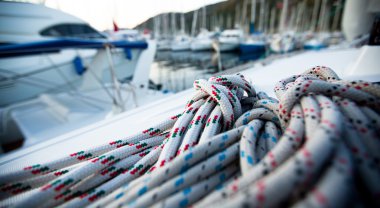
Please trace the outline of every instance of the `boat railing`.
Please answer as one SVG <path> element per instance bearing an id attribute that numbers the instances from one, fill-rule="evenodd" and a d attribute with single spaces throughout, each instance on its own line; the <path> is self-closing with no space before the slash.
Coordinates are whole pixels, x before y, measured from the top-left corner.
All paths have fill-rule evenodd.
<path id="1" fill-rule="evenodd" d="M 44 89 L 42 93 L 48 93 L 66 91 L 72 94 L 80 95 L 82 94 L 84 99 L 79 99 L 82 101 L 92 105 L 92 102 L 84 101 L 87 99 L 92 99 L 92 97 L 84 96 L 81 92 L 86 91 L 83 89 L 79 90 L 78 88 L 81 78 L 73 79 L 69 79 L 63 72 L 62 66 L 68 63 L 57 63 L 49 56 L 53 53 L 68 49 L 72 49 L 76 50 L 83 49 L 103 49 L 104 53 L 100 56 L 105 56 L 108 63 L 108 69 L 110 70 L 111 78 L 114 88 L 110 88 L 115 92 L 111 92 L 109 87 L 106 86 L 103 82 L 99 74 L 89 70 L 92 78 L 106 93 L 115 105 L 119 108 L 123 109 L 123 102 L 120 93 L 120 85 L 115 73 L 114 64 L 112 59 L 112 55 L 124 51 L 132 49 L 147 49 L 147 42 L 143 41 L 133 41 L 135 42 L 120 40 L 122 41 L 94 40 L 86 40 L 65 38 L 63 39 L 54 39 L 50 40 L 0 46 L 0 59 L 35 55 L 43 57 L 48 61 L 49 65 L 35 70 L 20 74 L 8 69 L 0 68 L 0 73 L 5 74 L 0 79 L 0 87 L 4 89 L 14 86 L 16 82 L 21 82 L 21 83 Z M 61 85 L 38 77 L 38 74 L 44 73 L 50 70 L 54 70 L 64 81 Z M 92 68 L 91 65 L 97 61 L 92 60 L 88 68 Z M 119 48 L 124 49 L 125 50 L 115 50 Z"/>

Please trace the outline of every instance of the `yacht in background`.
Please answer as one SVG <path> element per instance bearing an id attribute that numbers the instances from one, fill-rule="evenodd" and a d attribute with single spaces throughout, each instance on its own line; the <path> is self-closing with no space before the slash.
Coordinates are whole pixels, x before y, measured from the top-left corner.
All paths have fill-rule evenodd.
<path id="1" fill-rule="evenodd" d="M 268 45 L 266 41 L 267 39 L 268 34 L 263 34 L 265 33 L 255 31 L 256 13 L 256 0 L 251 0 L 251 12 L 249 28 L 251 34 L 247 35 L 245 39 L 246 40 L 241 41 L 239 48 L 240 53 L 244 56 L 244 55 L 251 54 L 260 55 L 261 53 L 265 53 L 266 49 Z M 260 10 L 260 21 L 259 25 L 260 25 L 264 24 L 262 23 L 265 12 L 263 4 L 263 1 L 261 1 Z M 271 20 L 273 23 L 274 17 L 275 15 L 271 15 Z M 245 7 L 243 12 L 246 13 L 246 7 Z"/>
<path id="2" fill-rule="evenodd" d="M 202 51 L 211 50 L 213 49 L 212 45 L 213 43 L 213 39 L 214 33 L 211 32 L 206 29 L 201 29 L 200 33 L 195 37 L 191 44 L 191 50 L 194 51 Z"/>
<path id="3" fill-rule="evenodd" d="M 217 51 L 224 52 L 233 51 L 239 49 L 239 46 L 242 41 L 243 41 L 244 35 L 243 31 L 240 29 L 234 29 L 230 30 L 224 30 L 220 35 L 217 40 L 217 44 L 214 44 L 214 46 L 219 48 L 215 50 Z"/>
<path id="4" fill-rule="evenodd" d="M 181 15 L 181 26 L 179 34 L 176 36 L 171 45 L 171 50 L 174 51 L 183 51 L 190 50 L 191 40 L 192 42 L 191 37 L 188 36 L 185 31 L 185 17 L 183 12 Z"/>
<path id="5" fill-rule="evenodd" d="M 163 39 L 158 39 L 157 44 L 157 50 L 171 50 L 172 41 L 171 40 L 166 38 L 161 38 Z"/>
<path id="6" fill-rule="evenodd" d="M 306 50 L 319 50 L 327 47 L 328 46 L 325 42 L 325 41 L 322 40 L 317 38 L 314 38 L 305 42 L 303 48 Z"/>
<path id="7" fill-rule="evenodd" d="M 294 36 L 294 33 L 288 32 L 287 33 L 281 34 L 275 34 L 272 38 L 270 42 L 270 48 L 272 52 L 277 53 L 287 53 L 291 52 L 296 49 L 296 40 Z"/>
<path id="8" fill-rule="evenodd" d="M 239 48 L 241 54 L 260 53 L 265 53 L 268 44 L 265 39 L 265 36 L 260 34 L 255 34 L 251 35 L 244 41 L 240 43 Z"/>
<path id="9" fill-rule="evenodd" d="M 338 32 L 331 33 L 329 32 L 322 32 L 318 33 L 312 38 L 306 41 L 305 42 L 303 46 L 305 50 L 319 50 L 324 48 L 331 47 L 335 45 L 337 45 L 344 41 L 344 37 L 342 33 Z"/>
<path id="10" fill-rule="evenodd" d="M 174 51 L 183 51 L 190 50 L 191 42 L 192 42 L 190 37 L 185 34 L 181 34 L 177 36 L 176 36 L 174 40 L 171 44 L 171 50 Z"/>

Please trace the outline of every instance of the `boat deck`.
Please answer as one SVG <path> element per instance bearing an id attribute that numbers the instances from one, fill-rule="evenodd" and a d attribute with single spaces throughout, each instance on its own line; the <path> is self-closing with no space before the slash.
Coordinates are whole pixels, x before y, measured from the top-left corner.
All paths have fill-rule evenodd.
<path id="1" fill-rule="evenodd" d="M 5 155 L 0 158 L 0 165 L 1 169 L 11 169 L 29 164 L 38 163 L 43 163 L 70 153 L 78 151 L 119 138 L 122 138 L 137 132 L 159 121 L 182 112 L 185 104 L 193 93 L 193 88 L 185 91 L 169 96 L 168 97 L 116 116 L 92 124 L 77 130 L 72 131 L 57 137 L 21 150 L 17 150 Z M 270 64 L 266 65 L 259 65 L 241 72 L 246 78 L 254 84 L 255 89 L 265 91 L 269 96 L 274 96 L 273 89 L 276 82 L 291 75 L 301 73 L 311 67 L 318 65 L 325 65 L 335 70 L 338 75 L 344 78 L 344 70 L 356 59 L 359 54 L 359 49 L 349 49 L 345 50 L 326 50 L 318 52 L 308 52 L 284 59 L 274 61 Z"/>

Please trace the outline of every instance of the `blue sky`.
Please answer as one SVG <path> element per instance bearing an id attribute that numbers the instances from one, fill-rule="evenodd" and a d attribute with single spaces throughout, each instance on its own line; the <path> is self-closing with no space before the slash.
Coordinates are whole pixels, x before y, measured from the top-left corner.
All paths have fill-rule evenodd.
<path id="1" fill-rule="evenodd" d="M 180 12 L 185 12 L 193 10 L 205 5 L 223 1 L 224 0 L 46 0 L 45 5 L 53 8 L 58 9 L 78 17 L 90 23 L 94 27 L 99 30 L 112 29 L 112 21 L 114 18 L 120 28 L 131 28 L 142 22 L 150 17 L 160 13 L 173 11 Z"/>

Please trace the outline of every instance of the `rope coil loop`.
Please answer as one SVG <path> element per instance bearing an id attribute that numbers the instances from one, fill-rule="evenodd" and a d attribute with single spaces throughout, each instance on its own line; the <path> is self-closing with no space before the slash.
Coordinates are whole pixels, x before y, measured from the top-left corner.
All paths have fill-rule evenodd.
<path id="1" fill-rule="evenodd" d="M 52 207 L 61 205 L 63 207 L 185 207 L 189 206 L 198 207 L 220 206 L 227 207 L 273 207 L 286 206 L 303 207 L 307 206 L 320 207 L 332 207 L 349 205 L 375 207 L 380 205 L 380 114 L 380 86 L 369 82 L 341 80 L 334 71 L 326 67 L 319 66 L 308 69 L 304 73 L 281 80 L 277 83 L 274 90 L 278 100 L 270 97 L 261 91 L 257 93 L 249 82 L 241 75 L 229 75 L 213 77 L 208 80 L 195 80 L 194 85 L 195 93 L 184 108 L 183 112 L 131 136 L 71 154 L 44 164 L 37 164 L 0 173 L 0 207 Z"/>
<path id="2" fill-rule="evenodd" d="M 1 190 L 1 197 L 7 199 L 1 204 L 23 206 L 40 206 L 41 201 L 47 201 L 44 206 L 48 207 L 58 205 L 66 202 L 67 206 L 77 207 L 86 205 L 109 193 L 123 185 L 133 181 L 141 175 L 152 172 L 156 169 L 161 169 L 174 158 L 200 142 L 205 143 L 212 137 L 222 131 L 230 129 L 234 123 L 235 119 L 243 113 L 241 100 L 250 98 L 256 94 L 251 86 L 242 75 L 230 75 L 225 77 L 211 78 L 210 81 L 198 80 L 195 87 L 198 92 L 188 103 L 183 113 L 161 122 L 141 132 L 129 137 L 117 140 L 85 150 L 76 152 L 69 155 L 44 164 L 31 165 L 27 167 L 6 171 L 0 174 Z M 55 176 L 46 177 L 46 174 Z M 18 196 L 8 198 L 13 195 Z"/>
<path id="3" fill-rule="evenodd" d="M 247 170 L 247 165 L 241 164 L 242 177 L 237 179 L 220 191 L 215 191 L 193 206 L 195 207 L 216 206 L 221 205 L 228 207 L 267 207 L 290 206 L 303 207 L 307 206 L 320 207 L 327 207 L 346 206 L 350 201 L 359 206 L 379 206 L 380 180 L 379 150 L 380 146 L 379 123 L 379 113 L 380 85 L 361 81 L 343 81 L 330 69 L 326 67 L 314 67 L 301 74 L 281 80 L 275 87 L 276 94 L 279 99 L 278 116 L 285 131 L 277 144 L 260 162 L 255 164 Z M 355 198 L 349 197 L 358 189 Z M 363 191 L 368 196 L 362 196 Z M 252 136 L 248 139 L 256 138 Z"/>

